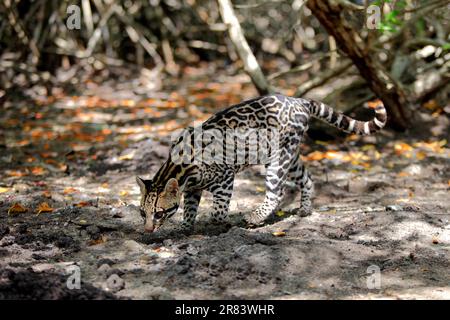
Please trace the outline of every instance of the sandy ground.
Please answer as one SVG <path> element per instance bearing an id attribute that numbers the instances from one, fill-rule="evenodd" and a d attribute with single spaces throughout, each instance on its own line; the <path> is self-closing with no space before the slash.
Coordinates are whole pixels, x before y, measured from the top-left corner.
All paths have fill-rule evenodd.
<path id="1" fill-rule="evenodd" d="M 247 229 L 242 220 L 242 215 L 254 209 L 263 199 L 263 179 L 257 166 L 241 173 L 237 178 L 231 207 L 230 224 L 218 227 L 209 224 L 210 195 L 202 199 L 199 220 L 192 235 L 182 235 L 170 232 L 180 218 L 180 213 L 158 234 L 144 234 L 142 222 L 137 210 L 139 191 L 134 178 L 135 174 L 153 175 L 169 150 L 163 143 L 150 139 L 134 143 L 122 151 L 106 148 L 102 157 L 91 163 L 76 158 L 69 162 L 71 174 L 57 174 L 46 179 L 52 195 L 48 201 L 55 210 L 50 213 L 5 214 L 16 201 L 31 209 L 42 202 L 41 187 L 35 180 L 24 178 L 14 180 L 11 192 L 2 193 L 0 223 L 0 298 L 61 298 L 202 299 L 450 299 L 449 153 L 446 148 L 421 160 L 396 154 L 393 139 L 386 134 L 375 139 L 341 140 L 338 145 L 328 145 L 325 149 L 360 150 L 369 142 L 385 156 L 371 162 L 370 168 L 333 160 L 308 161 L 316 186 L 315 211 L 308 217 L 289 216 L 289 208 L 297 205 L 299 200 L 292 201 L 288 208 L 259 228 Z M 82 288 L 70 290 L 67 286 L 77 271 L 80 276 Z M 117 162 L 120 156 L 134 151 L 133 159 Z M 70 186 L 74 190 L 63 192 Z"/>
<path id="2" fill-rule="evenodd" d="M 311 170 L 316 188 L 313 213 L 306 217 L 291 216 L 288 210 L 299 205 L 299 198 L 288 201 L 288 207 L 258 228 L 248 229 L 241 218 L 257 207 L 264 197 L 264 181 L 259 168 L 253 167 L 239 174 L 235 183 L 229 224 L 217 227 L 209 223 L 211 196 L 207 194 L 202 201 L 197 226 L 190 236 L 171 231 L 181 217 L 180 213 L 157 234 L 144 234 L 142 221 L 137 209 L 139 202 L 139 189 L 135 182 L 135 175 L 151 177 L 168 155 L 168 133 L 175 127 L 183 126 L 193 118 L 202 120 L 219 107 L 240 101 L 243 95 L 251 96 L 251 84 L 240 85 L 241 78 L 229 75 L 225 82 L 211 84 L 211 76 L 201 84 L 197 78 L 189 88 L 178 85 L 173 91 L 137 93 L 134 81 L 128 84 L 120 79 L 97 86 L 90 80 L 83 96 L 38 100 L 32 104 L 23 100 L 5 104 L 0 119 L 0 253 L 0 298 L 43 299 L 306 299 L 450 299 L 450 179 L 449 114 L 424 110 L 419 119 L 421 125 L 402 135 L 386 129 L 375 136 L 362 138 L 331 134 L 328 142 L 312 132 L 302 147 L 307 166 Z M 37 214 L 45 201 L 51 209 Z M 26 211 L 21 213 L 11 209 L 17 203 Z"/>

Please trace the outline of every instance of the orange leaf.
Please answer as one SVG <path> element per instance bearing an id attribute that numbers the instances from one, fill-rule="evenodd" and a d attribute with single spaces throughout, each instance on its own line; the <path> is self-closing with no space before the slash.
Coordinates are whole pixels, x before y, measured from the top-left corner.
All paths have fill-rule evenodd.
<path id="1" fill-rule="evenodd" d="M 274 232 L 271 234 L 277 237 L 281 237 L 286 236 L 286 232 L 282 231 L 278 231 Z"/>
<path id="2" fill-rule="evenodd" d="M 324 159 L 325 157 L 324 153 L 323 153 L 319 151 L 315 151 L 311 153 L 310 153 L 304 157 L 308 161 L 316 161 Z"/>
<path id="3" fill-rule="evenodd" d="M 419 160 L 423 160 L 427 156 L 425 152 L 421 151 L 418 151 L 416 154 L 416 158 Z"/>
<path id="4" fill-rule="evenodd" d="M 26 176 L 27 174 L 21 171 L 15 170 L 7 170 L 6 172 L 8 176 L 19 177 Z"/>
<path id="5" fill-rule="evenodd" d="M 33 167 L 31 170 L 31 171 L 33 174 L 34 175 L 40 175 L 44 174 L 45 171 L 44 168 L 40 167 Z"/>
<path id="6" fill-rule="evenodd" d="M 136 104 L 134 100 L 129 99 L 125 99 L 121 101 L 121 105 L 127 107 L 134 107 Z"/>
<path id="7" fill-rule="evenodd" d="M 8 209 L 8 215 L 10 215 L 12 213 L 23 213 L 27 211 L 28 209 L 24 207 L 18 203 L 16 203 Z"/>
<path id="8" fill-rule="evenodd" d="M 398 155 L 400 155 L 404 153 L 412 150 L 413 148 L 409 145 L 405 143 L 401 142 L 400 143 L 396 143 L 394 146 L 395 153 Z"/>
<path id="9" fill-rule="evenodd" d="M 47 202 L 43 202 L 40 204 L 39 205 L 36 211 L 36 212 L 38 215 L 45 212 L 52 212 L 54 210 L 53 208 L 49 206 Z"/>
<path id="10" fill-rule="evenodd" d="M 83 207 L 90 206 L 90 203 L 88 202 L 83 201 L 81 202 L 80 202 L 74 205 L 77 207 Z"/>
<path id="11" fill-rule="evenodd" d="M 99 239 L 89 241 L 88 244 L 90 246 L 92 246 L 100 244 L 105 243 L 107 240 L 106 236 L 102 235 L 101 236 Z"/>
<path id="12" fill-rule="evenodd" d="M 44 192 L 43 190 L 42 196 L 46 197 L 47 198 L 51 198 L 51 194 L 50 191 L 46 190 Z"/>
<path id="13" fill-rule="evenodd" d="M 73 193 L 78 191 L 78 190 L 72 187 L 70 187 L 65 189 L 64 189 L 63 193 L 66 194 L 68 194 Z"/>
<path id="14" fill-rule="evenodd" d="M 439 107 L 436 101 L 436 100 L 431 99 L 433 100 L 430 100 L 423 104 L 423 106 L 427 109 L 432 111 L 438 108 Z"/>

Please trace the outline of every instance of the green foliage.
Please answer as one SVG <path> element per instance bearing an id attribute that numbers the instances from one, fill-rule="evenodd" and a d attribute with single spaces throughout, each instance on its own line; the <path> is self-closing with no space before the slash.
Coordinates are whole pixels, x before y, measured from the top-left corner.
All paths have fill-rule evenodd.
<path id="1" fill-rule="evenodd" d="M 397 31 L 402 24 L 403 23 L 402 18 L 401 11 L 407 6 L 406 0 L 401 0 L 393 2 L 392 0 L 377 0 L 373 4 L 381 6 L 387 3 L 394 5 L 389 6 L 393 9 L 391 11 L 384 15 L 377 28 L 383 33 L 391 33 Z"/>

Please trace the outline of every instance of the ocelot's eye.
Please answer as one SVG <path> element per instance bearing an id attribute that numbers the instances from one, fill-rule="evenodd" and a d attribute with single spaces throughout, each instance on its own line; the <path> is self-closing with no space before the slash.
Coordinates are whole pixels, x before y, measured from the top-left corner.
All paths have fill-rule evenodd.
<path id="1" fill-rule="evenodd" d="M 154 214 L 154 218 L 158 220 L 162 218 L 164 214 L 164 213 L 163 211 L 159 211 Z"/>

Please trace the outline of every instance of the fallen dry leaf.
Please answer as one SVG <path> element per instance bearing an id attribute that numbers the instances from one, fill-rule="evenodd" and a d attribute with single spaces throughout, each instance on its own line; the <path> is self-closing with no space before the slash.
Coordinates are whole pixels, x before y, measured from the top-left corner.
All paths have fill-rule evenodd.
<path id="1" fill-rule="evenodd" d="M 307 161 L 318 161 L 324 159 L 325 157 L 324 153 L 319 151 L 315 151 L 311 153 L 310 153 L 303 158 Z"/>
<path id="2" fill-rule="evenodd" d="M 78 190 L 72 187 L 70 187 L 65 189 L 64 189 L 63 193 L 66 194 L 68 194 L 73 193 L 78 191 Z"/>
<path id="3" fill-rule="evenodd" d="M 51 194 L 50 191 L 46 190 L 44 192 L 43 190 L 42 196 L 46 197 L 47 198 L 51 198 Z"/>
<path id="4" fill-rule="evenodd" d="M 19 177 L 26 176 L 28 174 L 26 173 L 21 171 L 15 170 L 7 170 L 6 173 L 9 176 L 15 177 Z"/>
<path id="5" fill-rule="evenodd" d="M 87 243 L 89 244 L 87 245 L 92 246 L 104 243 L 107 241 L 107 237 L 104 235 L 100 235 L 102 236 L 98 239 L 92 240 Z"/>
<path id="6" fill-rule="evenodd" d="M 85 201 L 82 201 L 74 205 L 77 207 L 83 207 L 90 206 L 90 203 Z"/>
<path id="7" fill-rule="evenodd" d="M 277 237 L 281 237 L 286 236 L 286 232 L 282 231 L 275 231 L 277 232 L 273 232 L 272 235 Z"/>
<path id="8" fill-rule="evenodd" d="M 132 160 L 134 156 L 134 154 L 129 153 L 131 154 L 126 154 L 122 156 L 121 155 L 118 159 L 122 161 L 127 160 Z"/>
<path id="9" fill-rule="evenodd" d="M 276 215 L 279 217 L 281 217 L 285 215 L 285 212 L 281 210 L 280 210 L 276 212 Z"/>
<path id="10" fill-rule="evenodd" d="M 128 195 L 128 191 L 124 190 L 120 191 L 119 195 L 120 193 L 120 196 L 124 196 Z"/>
<path id="11" fill-rule="evenodd" d="M 256 191 L 261 193 L 265 192 L 265 188 L 263 187 L 256 187 Z"/>
<path id="12" fill-rule="evenodd" d="M 9 191 L 10 189 L 11 188 L 4 187 L 0 187 L 0 193 L 4 193 Z"/>
<path id="13" fill-rule="evenodd" d="M 394 144 L 394 149 L 396 154 L 399 155 L 406 154 L 404 153 L 409 154 L 407 153 L 413 150 L 413 147 L 408 144 L 401 142 Z"/>
<path id="14" fill-rule="evenodd" d="M 53 208 L 49 206 L 47 202 L 41 202 L 43 203 L 39 204 L 37 209 L 36 212 L 38 215 L 42 213 L 48 212 L 52 212 L 54 210 Z"/>
<path id="15" fill-rule="evenodd" d="M 44 168 L 40 167 L 35 167 L 31 168 L 31 171 L 33 175 L 43 175 L 45 172 Z"/>
<path id="16" fill-rule="evenodd" d="M 416 158 L 419 160 L 421 160 L 425 159 L 427 155 L 426 154 L 426 153 L 422 151 L 418 151 L 416 154 Z"/>
<path id="17" fill-rule="evenodd" d="M 429 110 L 433 111 L 439 108 L 439 106 L 436 100 L 432 99 L 433 100 L 430 100 L 424 103 L 423 106 L 424 107 Z"/>
<path id="18" fill-rule="evenodd" d="M 23 213 L 27 211 L 28 209 L 24 207 L 18 203 L 13 204 L 8 210 L 8 215 L 12 214 L 13 213 Z"/>

